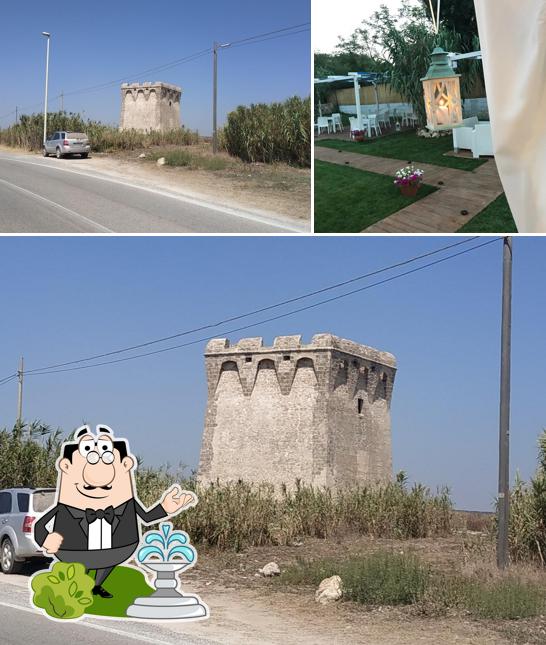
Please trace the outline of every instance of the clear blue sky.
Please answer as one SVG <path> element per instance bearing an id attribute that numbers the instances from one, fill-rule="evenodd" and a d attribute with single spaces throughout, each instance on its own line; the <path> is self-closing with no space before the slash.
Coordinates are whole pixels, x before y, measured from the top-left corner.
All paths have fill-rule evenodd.
<path id="1" fill-rule="evenodd" d="M 310 21 L 310 0 L 278 0 L 269 3 L 244 1 L 174 2 L 170 0 L 131 0 L 83 2 L 57 0 L 53 3 L 31 0 L 24 3 L 3 3 L 1 15 L 3 28 L 0 49 L 2 91 L 0 95 L 0 116 L 14 110 L 16 105 L 41 110 L 43 103 L 45 56 L 45 41 L 41 31 L 51 32 L 50 97 L 129 76 L 184 57 L 212 46 L 213 41 L 229 42 Z M 241 104 L 282 100 L 293 95 L 308 96 L 310 92 L 310 31 L 294 35 L 221 51 L 219 55 L 219 119 L 222 123 L 227 112 Z M 167 70 L 136 79 L 174 83 L 183 87 L 181 110 L 183 124 L 206 135 L 211 132 L 212 55 Z M 65 108 L 108 123 L 119 123 L 120 91 L 118 84 L 105 90 L 66 97 Z M 59 100 L 51 100 L 50 110 L 59 109 Z M 0 126 L 6 126 L 14 116 L 0 120 Z"/>
<path id="2" fill-rule="evenodd" d="M 15 371 L 21 352 L 29 369 L 93 354 L 162 336 L 285 299 L 453 242 L 453 238 L 235 238 L 5 238 L 0 238 L 0 268 L 2 276 L 0 378 Z M 412 479 L 433 486 L 449 484 L 458 507 L 488 509 L 497 489 L 497 471 L 501 261 L 501 241 L 413 275 L 335 303 L 232 336 L 234 342 L 241 336 L 263 335 L 268 344 L 277 335 L 302 333 L 307 342 L 315 332 L 329 332 L 394 353 L 399 361 L 392 410 L 395 470 L 405 469 Z M 26 377 L 25 418 L 36 418 L 69 431 L 83 421 L 108 423 L 120 434 L 129 437 L 134 451 L 149 464 L 182 463 L 197 465 L 206 400 L 203 344 L 119 365 L 54 375 Z M 517 467 L 526 479 L 536 469 L 536 440 L 546 422 L 544 395 L 546 372 L 545 298 L 546 238 L 515 238 L 514 244 L 512 475 Z M 0 387 L 0 426 L 12 425 L 16 412 L 16 382 Z"/>

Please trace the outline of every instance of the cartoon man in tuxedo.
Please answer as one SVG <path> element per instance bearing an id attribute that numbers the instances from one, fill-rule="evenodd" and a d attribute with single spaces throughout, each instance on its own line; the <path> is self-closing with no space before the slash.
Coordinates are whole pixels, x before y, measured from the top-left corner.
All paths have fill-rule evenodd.
<path id="1" fill-rule="evenodd" d="M 126 440 L 114 438 L 112 430 L 106 426 L 98 425 L 96 435 L 92 434 L 89 426 L 83 426 L 76 431 L 73 442 L 64 442 L 57 465 L 59 474 L 57 486 L 57 503 L 37 521 L 34 527 L 34 540 L 47 553 L 64 562 L 80 562 L 88 569 L 97 571 L 93 593 L 107 599 L 113 597 L 102 585 L 115 566 L 128 560 L 137 549 L 140 538 L 138 518 L 145 524 L 153 523 L 196 505 L 197 498 L 192 492 L 184 491 L 177 485 L 170 488 L 163 496 L 160 502 L 148 510 L 144 509 L 136 496 L 133 475 L 136 461 L 129 453 L 129 448 Z M 53 519 L 53 529 L 49 532 L 47 527 Z"/>

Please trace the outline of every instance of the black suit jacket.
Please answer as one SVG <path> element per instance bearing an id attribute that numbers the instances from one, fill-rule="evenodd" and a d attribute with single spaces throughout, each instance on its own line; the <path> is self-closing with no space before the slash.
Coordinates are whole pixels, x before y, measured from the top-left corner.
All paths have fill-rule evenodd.
<path id="1" fill-rule="evenodd" d="M 63 536 L 61 550 L 88 550 L 88 526 L 84 510 L 59 503 L 38 520 L 34 526 L 34 539 L 38 545 L 42 546 L 48 534 L 46 525 L 55 517 L 54 531 Z M 146 524 L 148 524 L 168 516 L 160 504 L 159 504 L 146 511 L 135 499 L 131 499 L 114 509 L 115 514 L 112 524 L 112 548 L 127 546 L 137 543 L 140 539 L 137 516 Z"/>

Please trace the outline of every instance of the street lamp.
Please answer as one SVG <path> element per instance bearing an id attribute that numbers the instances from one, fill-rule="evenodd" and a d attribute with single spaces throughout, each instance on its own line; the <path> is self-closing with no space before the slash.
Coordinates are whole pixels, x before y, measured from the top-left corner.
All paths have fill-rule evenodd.
<path id="1" fill-rule="evenodd" d="M 447 52 L 437 46 L 431 54 L 432 62 L 426 76 L 421 79 L 423 85 L 428 129 L 434 131 L 448 130 L 461 125 L 462 121 L 462 106 L 460 88 L 460 75 L 456 74 L 451 67 Z"/>
<path id="2" fill-rule="evenodd" d="M 217 60 L 218 56 L 217 55 L 218 49 L 230 47 L 230 43 L 221 44 L 214 41 L 213 48 L 213 153 L 216 154 L 218 149 L 217 130 Z"/>
<path id="3" fill-rule="evenodd" d="M 41 34 L 47 38 L 46 53 L 46 63 L 45 86 L 44 116 L 43 144 L 45 145 L 46 140 L 47 136 L 47 118 L 48 96 L 48 78 L 49 58 L 49 54 L 50 40 L 51 34 L 45 31 Z"/>

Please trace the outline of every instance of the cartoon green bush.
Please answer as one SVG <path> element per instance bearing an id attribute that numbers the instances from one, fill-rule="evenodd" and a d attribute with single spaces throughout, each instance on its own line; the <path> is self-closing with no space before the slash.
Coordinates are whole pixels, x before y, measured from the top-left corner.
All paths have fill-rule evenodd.
<path id="1" fill-rule="evenodd" d="M 49 616 L 58 619 L 72 619 L 80 617 L 93 602 L 93 597 L 91 591 L 94 585 L 93 579 L 86 574 L 84 565 L 77 563 L 68 563 L 56 562 L 50 570 L 36 575 L 32 578 L 31 586 L 34 592 L 33 601 L 35 606 L 44 609 Z"/>

